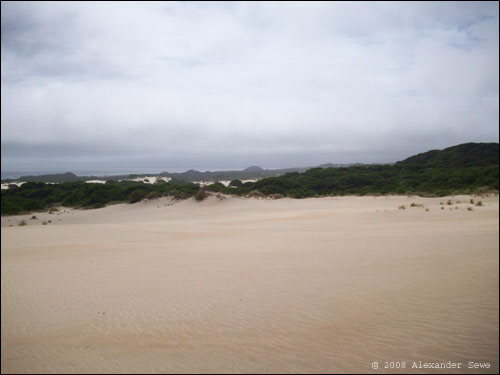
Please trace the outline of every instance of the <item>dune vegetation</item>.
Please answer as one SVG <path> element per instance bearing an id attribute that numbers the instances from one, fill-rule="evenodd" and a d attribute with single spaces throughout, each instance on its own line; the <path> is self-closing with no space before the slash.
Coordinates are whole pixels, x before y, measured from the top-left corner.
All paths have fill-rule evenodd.
<path id="1" fill-rule="evenodd" d="M 58 205 L 83 208 L 99 208 L 111 203 L 125 202 L 135 203 L 145 199 L 153 199 L 165 196 L 170 196 L 176 199 L 185 199 L 193 197 L 200 201 L 207 197 L 207 192 L 220 193 L 239 196 L 262 197 L 282 197 L 301 198 L 342 195 L 363 195 L 408 194 L 424 196 L 445 196 L 453 194 L 498 193 L 499 187 L 499 166 L 498 143 L 490 144 L 469 143 L 448 148 L 441 151 L 434 150 L 414 156 L 392 165 L 356 165 L 348 167 L 313 168 L 301 173 L 293 172 L 275 177 L 264 178 L 254 182 L 245 182 L 235 179 L 227 186 L 217 181 L 204 187 L 188 181 L 178 180 L 164 181 L 159 179 L 154 185 L 140 181 L 119 181 L 109 180 L 104 184 L 79 182 L 66 182 L 55 184 L 48 184 L 40 182 L 27 182 L 18 187 L 12 185 L 1 193 L 1 215 L 9 215 L 48 209 Z"/>

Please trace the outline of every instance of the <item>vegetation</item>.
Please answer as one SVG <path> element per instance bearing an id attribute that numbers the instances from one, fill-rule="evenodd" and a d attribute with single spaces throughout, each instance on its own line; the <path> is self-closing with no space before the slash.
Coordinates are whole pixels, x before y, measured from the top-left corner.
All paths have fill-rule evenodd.
<path id="1" fill-rule="evenodd" d="M 105 184 L 78 182 L 69 182 L 57 184 L 48 184 L 37 182 L 28 182 L 15 189 L 2 190 L 1 197 L 1 215 L 10 215 L 33 211 L 50 210 L 49 213 L 56 212 L 55 206 L 61 205 L 69 207 L 86 208 L 99 208 L 113 202 L 124 202 L 135 203 L 145 198 L 148 194 L 155 193 L 155 196 L 170 196 L 176 199 L 185 199 L 193 196 L 199 191 L 199 186 L 191 183 L 172 181 L 161 184 L 148 184 L 133 181 L 109 182 Z"/>
<path id="2" fill-rule="evenodd" d="M 194 197 L 197 202 L 201 202 L 202 201 L 208 197 L 208 194 L 202 189 L 196 193 Z"/>
<path id="3" fill-rule="evenodd" d="M 242 181 L 237 179 L 232 180 L 229 184 L 229 186 L 240 187 L 243 185 Z"/>
<path id="4" fill-rule="evenodd" d="M 395 164 L 402 166 L 429 167 L 451 167 L 455 168 L 476 167 L 482 167 L 499 164 L 499 143 L 468 143 L 450 147 L 443 150 L 433 150 L 410 157 Z"/>
<path id="5" fill-rule="evenodd" d="M 1 190 L 1 215 L 8 215 L 49 209 L 55 211 L 54 207 L 58 205 L 83 208 L 97 208 L 113 202 L 125 202 L 134 203 L 142 200 L 170 196 L 176 199 L 186 199 L 196 196 L 196 200 L 206 199 L 206 191 L 241 196 L 278 198 L 283 197 L 300 198 L 341 195 L 392 194 L 401 194 L 427 196 L 444 196 L 461 193 L 467 194 L 491 192 L 499 193 L 498 144 L 465 144 L 438 151 L 432 151 L 414 156 L 393 165 L 356 165 L 345 167 L 313 168 L 301 173 L 295 171 L 282 175 L 244 183 L 234 179 L 228 187 L 216 182 L 202 188 L 194 183 L 174 179 L 168 182 L 160 180 L 153 184 L 146 184 L 142 182 L 109 180 L 104 184 L 75 181 L 56 184 L 47 184 L 40 182 L 27 182 L 19 187 Z M 246 173 L 256 173 L 262 170 L 257 167 L 251 167 Z M 446 205 L 453 205 L 450 199 Z"/>
<path id="6" fill-rule="evenodd" d="M 163 172 L 158 174 L 131 174 L 107 176 L 78 176 L 71 172 L 56 174 L 48 174 L 36 176 L 29 175 L 20 177 L 15 179 L 2 179 L 2 183 L 8 183 L 17 181 L 26 182 L 52 182 L 54 183 L 86 181 L 94 180 L 107 181 L 116 180 L 114 181 L 129 179 L 141 178 L 153 176 L 158 177 L 166 177 L 180 181 L 209 181 L 243 179 L 253 179 L 262 178 L 280 175 L 289 172 L 301 172 L 308 168 L 267 169 L 265 169 L 255 166 L 243 170 L 221 171 L 210 171 L 202 172 L 194 170 L 189 170 L 184 172 L 176 173 Z M 150 182 L 147 178 L 143 181 Z"/>

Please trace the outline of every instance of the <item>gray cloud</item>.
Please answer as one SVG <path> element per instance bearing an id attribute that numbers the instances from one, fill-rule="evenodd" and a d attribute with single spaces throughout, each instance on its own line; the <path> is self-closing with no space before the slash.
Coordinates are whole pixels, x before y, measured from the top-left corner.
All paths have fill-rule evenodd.
<path id="1" fill-rule="evenodd" d="M 270 167 L 318 164 L 326 162 L 392 162 L 413 153 L 470 141 L 498 141 L 499 102 L 498 47 L 499 12 L 497 2 L 415 3 L 205 3 L 145 2 L 102 3 L 2 2 L 1 36 L 2 146 L 2 169 L 39 168 L 49 163 L 63 168 L 90 165 L 149 167 L 156 164 L 160 170 L 201 166 L 205 168 L 242 168 L 255 163 Z"/>

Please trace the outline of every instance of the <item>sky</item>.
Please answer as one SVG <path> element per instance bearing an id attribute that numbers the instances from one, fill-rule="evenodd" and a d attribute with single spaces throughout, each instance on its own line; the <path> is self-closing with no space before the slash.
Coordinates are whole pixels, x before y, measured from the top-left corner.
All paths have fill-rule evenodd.
<path id="1" fill-rule="evenodd" d="M 499 2 L 116 2 L 1 2 L 1 171 L 77 171 L 81 170 L 124 171 L 158 170 L 163 171 L 241 169 L 253 165 L 271 168 L 319 165 L 323 163 L 385 163 L 398 161 L 414 154 L 467 142 L 499 142 Z"/>

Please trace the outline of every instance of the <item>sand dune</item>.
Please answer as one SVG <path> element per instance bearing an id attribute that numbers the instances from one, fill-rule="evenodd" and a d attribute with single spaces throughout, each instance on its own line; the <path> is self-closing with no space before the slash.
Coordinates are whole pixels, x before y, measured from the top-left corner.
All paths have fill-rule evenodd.
<path id="1" fill-rule="evenodd" d="M 1 218 L 1 373 L 35 372 L 40 373 L 159 372 L 202 373 L 210 372 L 373 373 L 372 363 L 377 360 L 380 373 L 496 373 L 499 369 L 499 197 L 473 198 L 484 202 L 482 207 L 471 206 L 467 196 L 439 198 L 393 197 L 347 197 L 295 200 L 209 199 L 205 202 L 160 200 L 88 210 L 61 209 L 56 213 Z M 462 369 L 411 369 L 413 362 L 462 362 Z M 405 362 L 406 369 L 383 369 L 385 362 Z M 489 369 L 467 369 L 469 361 L 491 364 Z M 409 207 L 413 201 L 425 207 Z M 27 226 L 16 226 L 24 218 Z"/>

